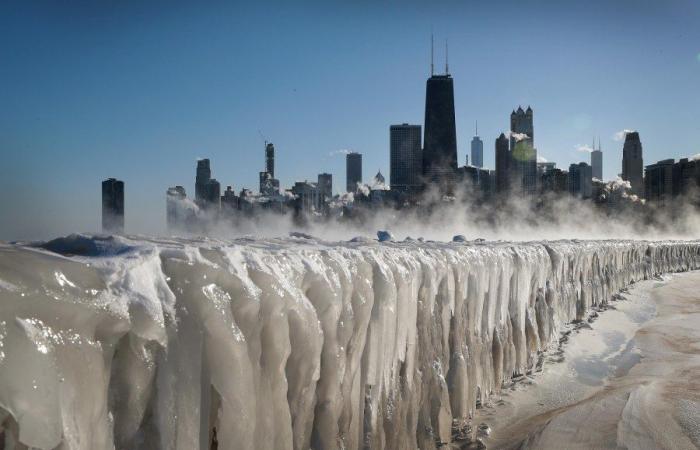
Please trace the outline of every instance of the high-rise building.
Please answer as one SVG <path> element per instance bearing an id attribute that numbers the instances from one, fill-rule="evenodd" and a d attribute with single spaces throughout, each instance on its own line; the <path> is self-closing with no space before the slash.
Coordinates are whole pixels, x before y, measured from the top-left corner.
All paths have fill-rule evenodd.
<path id="1" fill-rule="evenodd" d="M 454 187 L 458 163 L 457 152 L 453 79 L 446 70 L 445 75 L 432 75 L 426 82 L 426 93 L 423 156 L 423 173 L 425 181 L 437 185 L 442 193 L 451 193 Z"/>
<path id="2" fill-rule="evenodd" d="M 591 160 L 592 174 L 593 178 L 600 180 L 604 179 L 603 178 L 603 170 L 602 151 L 600 146 L 600 142 L 599 142 L 597 150 L 594 145 L 594 148 L 590 155 Z"/>
<path id="3" fill-rule="evenodd" d="M 514 173 L 514 184 L 513 188 L 524 194 L 533 195 L 537 193 L 537 153 L 534 142 L 533 110 L 528 106 L 527 110 L 523 111 L 521 107 L 511 113 L 510 121 L 511 121 L 510 145 L 512 161 L 512 169 Z"/>
<path id="4" fill-rule="evenodd" d="M 203 202 L 206 196 L 206 186 L 211 178 L 210 159 L 199 159 L 197 162 L 196 176 L 195 189 L 195 199 L 197 203 Z"/>
<path id="5" fill-rule="evenodd" d="M 406 192 L 415 192 L 419 190 L 421 185 L 422 169 L 421 125 L 410 125 L 405 123 L 400 125 L 390 125 L 390 184 L 392 190 Z"/>
<path id="6" fill-rule="evenodd" d="M 114 178 L 110 178 L 102 182 L 102 231 L 108 233 L 123 233 L 124 229 L 124 182 Z"/>
<path id="7" fill-rule="evenodd" d="M 569 173 L 557 168 L 553 168 L 542 173 L 541 178 L 541 191 L 544 192 L 559 193 L 568 192 L 569 188 L 569 183 L 568 179 Z"/>
<path id="8" fill-rule="evenodd" d="M 641 197 L 644 193 L 643 170 L 643 163 L 642 146 L 638 132 L 630 132 L 626 134 L 623 148 L 622 171 L 622 179 L 630 182 L 631 186 L 631 192 Z"/>
<path id="9" fill-rule="evenodd" d="M 239 197 L 235 193 L 232 186 L 227 186 L 227 187 L 223 194 L 221 198 L 222 210 L 229 211 L 229 212 L 236 209 L 239 209 Z"/>
<path id="10" fill-rule="evenodd" d="M 264 172 L 259 172 L 259 190 L 260 194 L 266 196 L 270 196 L 274 194 L 274 186 L 273 179 L 270 173 L 266 171 L 262 171 Z"/>
<path id="11" fill-rule="evenodd" d="M 333 196 L 332 191 L 332 174 L 326 173 L 318 174 L 317 182 L 317 186 L 319 198 L 319 202 L 323 205 L 331 200 Z"/>
<path id="12" fill-rule="evenodd" d="M 184 213 L 183 203 L 186 198 L 186 192 L 184 186 L 175 186 L 167 189 L 166 194 L 166 220 L 168 229 L 174 229 L 182 225 L 183 225 Z"/>
<path id="13" fill-rule="evenodd" d="M 220 205 L 220 183 L 215 179 L 211 178 L 210 159 L 201 159 L 197 161 L 197 166 L 195 188 L 195 199 L 197 204 L 202 208 L 212 208 L 219 209 Z"/>
<path id="14" fill-rule="evenodd" d="M 316 184 L 305 181 L 297 181 L 291 189 L 292 194 L 296 197 L 296 208 L 301 211 L 307 212 L 311 212 L 319 208 L 319 198 L 317 186 Z"/>
<path id="15" fill-rule="evenodd" d="M 696 159 L 682 158 L 674 165 L 673 184 L 673 192 L 674 196 L 695 194 L 697 196 L 700 192 L 700 159 Z"/>
<path id="16" fill-rule="evenodd" d="M 646 166 L 644 181 L 645 187 L 645 198 L 647 202 L 655 203 L 659 205 L 666 205 L 671 199 L 673 195 L 673 187 L 674 159 L 666 159 L 651 165 Z"/>
<path id="17" fill-rule="evenodd" d="M 569 167 L 569 173 L 568 177 L 569 185 L 569 191 L 572 195 L 584 198 L 591 198 L 592 194 L 592 169 L 590 165 L 584 162 L 581 162 L 577 164 L 571 164 Z"/>
<path id="18" fill-rule="evenodd" d="M 221 194 L 220 183 L 216 179 L 212 178 L 205 184 L 204 189 L 204 196 L 202 204 L 202 207 L 217 210 L 220 208 L 220 204 Z"/>
<path id="19" fill-rule="evenodd" d="M 511 186 L 511 155 L 509 149 L 509 142 L 504 133 L 501 133 L 495 142 L 495 158 L 496 172 L 495 176 L 496 180 L 496 193 L 504 193 L 509 191 Z"/>
<path id="20" fill-rule="evenodd" d="M 476 128 L 474 137 L 471 142 L 471 164 L 476 167 L 483 168 L 483 142 L 480 138 L 478 134 L 478 128 Z"/>
<path id="21" fill-rule="evenodd" d="M 510 144 L 511 151 L 515 146 L 516 142 L 520 140 L 525 140 L 530 143 L 530 147 L 534 147 L 534 135 L 533 112 L 530 106 L 524 111 L 520 105 L 517 110 L 512 111 L 510 118 L 511 127 Z M 526 135 L 521 137 L 517 135 Z"/>
<path id="22" fill-rule="evenodd" d="M 357 189 L 358 184 L 362 184 L 362 154 L 354 152 L 351 152 L 346 155 L 346 191 L 354 193 Z"/>
<path id="23" fill-rule="evenodd" d="M 265 155 L 266 165 L 266 172 L 270 174 L 270 178 L 274 179 L 275 165 L 275 151 L 273 143 L 266 143 Z"/>

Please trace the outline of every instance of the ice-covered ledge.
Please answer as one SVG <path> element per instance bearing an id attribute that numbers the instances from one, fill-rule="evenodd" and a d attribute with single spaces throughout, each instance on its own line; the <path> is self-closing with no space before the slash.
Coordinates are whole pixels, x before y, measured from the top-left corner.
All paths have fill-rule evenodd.
<path id="1" fill-rule="evenodd" d="M 102 449 L 205 449 L 216 439 L 219 449 L 346 448 L 433 448 L 452 439 L 453 424 L 468 421 L 478 398 L 500 389 L 502 381 L 532 368 L 538 352 L 555 340 L 560 324 L 584 317 L 591 306 L 606 301 L 627 284 L 659 274 L 700 268 L 700 242 L 574 241 L 515 243 L 452 242 L 448 243 L 367 241 L 328 243 L 301 238 L 259 241 L 145 240 L 76 236 L 44 245 L 55 251 L 83 256 L 64 256 L 34 247 L 0 245 L 0 418 L 6 439 L 39 448 Z"/>

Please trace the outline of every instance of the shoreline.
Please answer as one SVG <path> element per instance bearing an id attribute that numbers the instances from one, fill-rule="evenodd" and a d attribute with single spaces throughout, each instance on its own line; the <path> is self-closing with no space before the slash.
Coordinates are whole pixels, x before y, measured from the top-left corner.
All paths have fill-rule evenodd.
<path id="1" fill-rule="evenodd" d="M 700 270 L 664 276 L 662 280 L 647 280 L 634 284 L 625 295 L 627 299 L 612 301 L 610 311 L 599 315 L 590 327 L 580 327 L 563 348 L 553 353 L 563 352 L 564 360 L 546 365 L 544 371 L 504 390 L 476 414 L 474 424 L 488 424 L 491 433 L 481 438 L 488 449 L 620 448 L 647 448 L 692 449 L 700 446 L 700 383 L 692 381 L 692 374 L 700 373 L 700 332 L 696 329 L 700 320 L 700 297 L 696 292 L 700 284 Z"/>

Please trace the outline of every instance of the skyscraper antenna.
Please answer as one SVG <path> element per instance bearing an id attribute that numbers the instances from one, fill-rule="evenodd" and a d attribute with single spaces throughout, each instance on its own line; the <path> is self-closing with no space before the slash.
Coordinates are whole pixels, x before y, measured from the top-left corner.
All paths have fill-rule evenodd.
<path id="1" fill-rule="evenodd" d="M 434 39 L 432 31 L 431 34 L 431 78 L 434 74 Z"/>
<path id="2" fill-rule="evenodd" d="M 475 123 L 475 136 L 478 136 L 478 120 L 476 120 Z"/>
<path id="3" fill-rule="evenodd" d="M 445 74 L 447 75 L 449 74 L 448 57 L 448 39 L 445 39 L 446 58 L 445 63 Z"/>

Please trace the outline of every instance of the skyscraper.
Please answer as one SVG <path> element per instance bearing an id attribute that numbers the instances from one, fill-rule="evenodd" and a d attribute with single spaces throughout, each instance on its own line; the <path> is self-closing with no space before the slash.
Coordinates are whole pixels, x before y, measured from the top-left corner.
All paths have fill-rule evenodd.
<path id="1" fill-rule="evenodd" d="M 405 123 L 400 125 L 390 125 L 390 184 L 392 190 L 407 192 L 415 192 L 420 189 L 422 173 L 421 125 L 410 125 Z"/>
<path id="2" fill-rule="evenodd" d="M 592 195 L 592 170 L 591 166 L 584 162 L 581 162 L 577 164 L 571 164 L 569 167 L 569 191 L 572 195 L 584 198 L 590 198 Z"/>
<path id="3" fill-rule="evenodd" d="M 439 186 L 441 192 L 452 193 L 456 179 L 457 163 L 457 150 L 455 116 L 453 79 L 450 75 L 446 63 L 446 73 L 442 75 L 431 75 L 426 84 L 425 123 L 423 154 L 423 173 L 426 182 Z"/>
<path id="4" fill-rule="evenodd" d="M 642 146 L 638 132 L 630 132 L 626 134 L 623 148 L 622 171 L 622 179 L 630 182 L 631 186 L 631 191 L 638 196 L 642 197 L 644 193 L 643 170 L 643 165 Z"/>
<path id="5" fill-rule="evenodd" d="M 124 229 L 124 182 L 114 178 L 110 178 L 102 182 L 102 231 L 108 233 L 123 233 Z"/>
<path id="6" fill-rule="evenodd" d="M 259 192 L 265 196 L 271 197 L 279 193 L 279 180 L 274 178 L 274 164 L 275 152 L 274 145 L 271 143 L 265 142 L 265 171 L 259 173 Z"/>
<path id="7" fill-rule="evenodd" d="M 511 181 L 511 163 L 512 161 L 509 149 L 509 142 L 504 133 L 501 133 L 495 142 L 496 186 L 496 192 L 503 193 L 510 191 Z"/>
<path id="8" fill-rule="evenodd" d="M 480 138 L 478 134 L 478 128 L 476 128 L 474 137 L 471 142 L 471 164 L 476 167 L 483 168 L 483 142 Z"/>
<path id="9" fill-rule="evenodd" d="M 213 207 L 217 209 L 220 207 L 220 183 L 215 179 L 211 178 L 210 159 L 201 159 L 197 161 L 195 189 L 195 199 L 197 204 L 203 208 L 209 208 Z"/>
<path id="10" fill-rule="evenodd" d="M 211 178 L 210 159 L 199 159 L 197 162 L 196 176 L 195 189 L 195 200 L 199 203 L 203 202 L 206 196 L 206 186 Z"/>
<path id="11" fill-rule="evenodd" d="M 533 110 L 529 107 L 524 112 L 521 106 L 515 111 L 511 112 L 511 125 L 510 144 L 513 169 L 515 178 L 513 187 L 524 194 L 534 195 L 537 191 L 537 154 L 534 144 Z"/>
<path id="12" fill-rule="evenodd" d="M 184 212 L 183 203 L 186 198 L 186 192 L 183 186 L 175 186 L 167 189 L 166 194 L 166 220 L 168 229 L 173 230 L 183 225 L 184 221 Z"/>
<path id="13" fill-rule="evenodd" d="M 362 183 L 362 157 L 361 153 L 351 152 L 346 155 L 346 191 L 354 193 L 357 189 L 357 185 Z"/>
<path id="14" fill-rule="evenodd" d="M 319 200 L 322 205 L 331 200 L 333 196 L 332 191 L 332 174 L 326 173 L 318 174 L 317 185 Z"/>
<path id="15" fill-rule="evenodd" d="M 266 143 L 265 155 L 266 161 L 266 172 L 270 174 L 270 178 L 274 178 L 275 152 L 274 145 L 271 143 Z"/>
<path id="16" fill-rule="evenodd" d="M 591 152 L 591 160 L 592 174 L 593 178 L 595 178 L 599 180 L 603 180 L 602 159 L 602 152 L 600 146 L 600 141 L 598 147 Z"/>
<path id="17" fill-rule="evenodd" d="M 645 198 L 647 202 L 651 202 L 663 206 L 669 203 L 673 195 L 673 185 L 674 159 L 666 159 L 651 165 L 646 166 L 646 173 L 644 178 L 645 188 Z"/>

